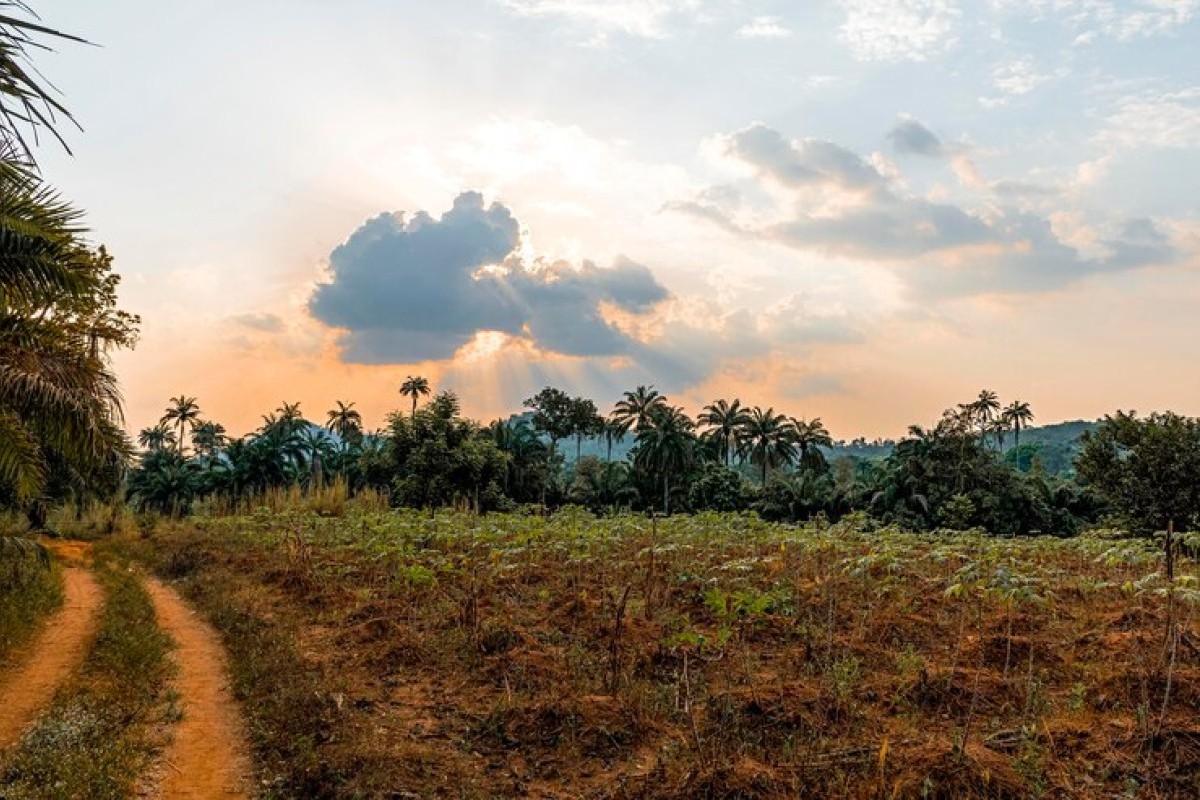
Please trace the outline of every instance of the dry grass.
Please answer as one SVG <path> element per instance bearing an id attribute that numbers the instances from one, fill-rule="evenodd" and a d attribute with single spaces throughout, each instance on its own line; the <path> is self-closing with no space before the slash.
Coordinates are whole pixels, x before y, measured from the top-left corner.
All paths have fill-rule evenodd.
<path id="1" fill-rule="evenodd" d="M 179 578 L 227 637 L 261 757 L 283 796 L 302 788 L 305 796 L 555 797 L 639 798 L 930 797 L 1191 797 L 1200 787 L 1200 642 L 1195 639 L 1194 565 L 1172 587 L 1155 577 L 1159 559 L 1151 544 L 1105 540 L 999 540 L 976 534 L 916 536 L 849 523 L 837 527 L 796 529 L 727 516 L 597 519 L 572 511 L 549 518 L 415 513 L 354 514 L 332 520 L 298 508 L 164 528 L 145 543 L 145 555 L 166 576 Z"/>

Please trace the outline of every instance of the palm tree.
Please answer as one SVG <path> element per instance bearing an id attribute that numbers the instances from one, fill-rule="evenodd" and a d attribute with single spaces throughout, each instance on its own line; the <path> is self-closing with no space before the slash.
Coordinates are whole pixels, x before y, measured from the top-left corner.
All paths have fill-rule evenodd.
<path id="1" fill-rule="evenodd" d="M 62 118 L 78 126 L 71 114 L 54 96 L 52 88 L 29 62 L 29 51 L 50 49 L 39 37 L 87 43 L 83 39 L 43 26 L 23 0 L 0 0 L 0 149 L 20 154 L 32 161 L 32 152 L 25 137 L 30 132 L 36 139 L 39 129 L 47 130 L 70 152 L 56 127 L 57 118 Z M 15 14 L 32 17 L 32 20 L 16 18 Z"/>
<path id="2" fill-rule="evenodd" d="M 799 462 L 802 466 L 820 471 L 824 470 L 827 466 L 824 456 L 818 448 L 823 447 L 830 447 L 834 444 L 831 436 L 818 416 L 810 421 L 796 418 L 790 419 L 794 432 L 795 443 L 799 450 Z"/>
<path id="3" fill-rule="evenodd" d="M 694 423 L 680 408 L 661 404 L 649 417 L 646 425 L 638 431 L 636 439 L 637 443 L 635 466 L 661 475 L 663 482 L 663 504 L 664 514 L 670 514 L 671 476 L 682 474 L 694 461 L 696 439 L 693 433 Z"/>
<path id="4" fill-rule="evenodd" d="M 648 426 L 654 413 L 667 407 L 667 398 L 659 393 L 654 387 L 639 386 L 634 390 L 625 392 L 622 399 L 616 403 L 611 417 L 622 422 L 628 422 L 635 432 L 639 432 Z"/>
<path id="5" fill-rule="evenodd" d="M 325 425 L 326 429 L 338 435 L 347 446 L 356 445 L 362 438 L 362 418 L 360 413 L 352 407 L 356 404 L 352 403 L 346 404 L 339 400 L 335 402 L 337 407 L 328 411 L 328 421 Z"/>
<path id="6" fill-rule="evenodd" d="M 159 451 L 175 443 L 175 436 L 164 423 L 160 422 L 155 426 L 142 429 L 138 435 L 138 444 L 150 451 Z"/>
<path id="7" fill-rule="evenodd" d="M 995 417 L 1001 406 L 998 396 L 994 391 L 985 389 L 980 392 L 976 400 L 971 403 L 959 406 L 973 417 L 980 430 L 980 441 L 982 445 L 985 441 L 987 434 Z"/>
<path id="8" fill-rule="evenodd" d="M 197 454 L 202 454 L 211 458 L 228 443 L 225 427 L 219 423 L 210 421 L 197 421 L 192 429 L 192 443 Z"/>
<path id="9" fill-rule="evenodd" d="M 160 421 L 162 424 L 174 423 L 178 429 L 178 435 L 176 443 L 178 451 L 182 455 L 185 445 L 185 427 L 194 428 L 196 423 L 199 419 L 200 410 L 195 397 L 189 397 L 182 395 L 171 398 L 170 403 Z"/>
<path id="10" fill-rule="evenodd" d="M 618 420 L 610 417 L 604 421 L 602 429 L 602 435 L 606 444 L 606 462 L 612 463 L 612 449 L 614 442 L 622 442 L 630 429 L 631 422 L 627 420 Z"/>
<path id="11" fill-rule="evenodd" d="M 761 469 L 761 485 L 765 487 L 769 470 L 794 462 L 796 455 L 795 434 L 785 415 L 775 413 L 772 407 L 764 410 L 759 407 L 750 408 L 743 430 L 741 455 L 747 456 L 752 463 Z"/>
<path id="12" fill-rule="evenodd" d="M 19 501 L 35 496 L 46 483 L 47 457 L 50 452 L 81 475 L 100 467 L 127 447 L 120 427 L 120 394 L 102 347 L 92 347 L 81 317 L 99 307 L 103 266 L 81 241 L 81 214 L 44 186 L 32 168 L 16 161 L 0 140 L 0 481 L 12 487 Z M 0 64 L 0 98 L 5 90 Z M 0 46 L 6 34 L 0 30 Z M 0 62 L 6 57 L 0 47 Z"/>
<path id="13" fill-rule="evenodd" d="M 297 432 L 304 426 L 305 421 L 300 408 L 300 402 L 292 403 L 283 401 L 280 407 L 275 410 L 278 415 L 275 419 L 275 423 L 291 434 Z"/>
<path id="14" fill-rule="evenodd" d="M 399 389 L 400 395 L 411 397 L 412 403 L 412 415 L 415 416 L 419 396 L 428 396 L 431 392 L 431 388 L 427 379 L 420 376 L 408 376 Z"/>
<path id="15" fill-rule="evenodd" d="M 726 465 L 730 464 L 732 454 L 740 449 L 742 430 L 748 419 L 747 411 L 741 407 L 740 400 L 734 399 L 731 404 L 722 398 L 706 406 L 698 418 L 699 423 L 709 427 L 702 435 L 702 439 L 714 441 L 721 459 Z"/>
<path id="16" fill-rule="evenodd" d="M 1003 411 L 1002 418 L 1008 422 L 1014 433 L 1014 447 L 1019 447 L 1019 437 L 1021 429 L 1034 419 L 1034 415 L 1028 403 L 1023 401 L 1014 400 Z"/>
<path id="17" fill-rule="evenodd" d="M 310 426 L 298 432 L 298 438 L 308 460 L 311 482 L 314 487 L 322 484 L 324 475 L 324 462 L 330 454 L 331 445 L 328 433 L 320 427 Z"/>

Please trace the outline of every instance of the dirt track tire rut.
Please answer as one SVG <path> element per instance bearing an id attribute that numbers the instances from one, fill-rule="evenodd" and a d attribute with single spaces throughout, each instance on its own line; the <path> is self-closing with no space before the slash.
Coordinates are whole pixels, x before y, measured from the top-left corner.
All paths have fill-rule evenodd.
<path id="1" fill-rule="evenodd" d="M 64 603 L 62 608 L 49 618 L 43 631 L 31 644 L 26 658 L 5 674 L 0 676 L 0 749 L 11 747 L 53 698 L 56 691 L 82 664 L 90 648 L 96 629 L 99 611 L 103 603 L 103 592 L 89 571 L 79 567 L 68 567 L 64 572 Z"/>
<path id="2" fill-rule="evenodd" d="M 226 657 L 216 632 L 193 612 L 174 590 L 154 579 L 147 579 L 146 588 L 154 603 L 159 626 L 177 642 L 175 657 L 179 670 L 175 683 L 183 709 L 183 719 L 176 727 L 172 744 L 164 755 L 165 767 L 160 796 L 169 800 L 180 798 L 251 798 L 252 778 L 243 724 L 229 685 Z"/>

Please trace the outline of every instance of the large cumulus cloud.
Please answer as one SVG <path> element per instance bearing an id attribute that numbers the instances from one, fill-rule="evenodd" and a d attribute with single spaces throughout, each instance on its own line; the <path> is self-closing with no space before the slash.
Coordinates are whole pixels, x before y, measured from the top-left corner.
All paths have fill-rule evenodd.
<path id="1" fill-rule="evenodd" d="M 543 350 L 574 356 L 616 356 L 630 353 L 637 343 L 603 317 L 602 303 L 633 314 L 646 313 L 669 295 L 647 267 L 620 258 L 609 269 L 593 265 L 543 264 L 534 269 L 525 269 L 513 255 L 519 244 L 520 226 L 510 210 L 498 202 L 486 205 L 480 193 L 463 192 L 438 220 L 421 211 L 407 219 L 401 214 L 382 214 L 366 222 L 330 255 L 330 280 L 318 285 L 308 304 L 315 319 L 342 330 L 343 358 L 357 363 L 405 363 L 449 358 L 480 331 L 495 331 L 529 340 Z"/>

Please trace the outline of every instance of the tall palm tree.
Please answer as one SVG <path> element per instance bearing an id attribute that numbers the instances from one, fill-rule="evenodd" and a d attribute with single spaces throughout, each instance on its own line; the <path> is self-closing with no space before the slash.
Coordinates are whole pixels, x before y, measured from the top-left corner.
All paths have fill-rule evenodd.
<path id="1" fill-rule="evenodd" d="M 431 388 L 427 379 L 421 376 L 408 376 L 399 389 L 400 395 L 411 397 L 412 405 L 412 416 L 415 416 L 418 400 L 420 396 L 428 396 L 431 392 Z"/>
<path id="2" fill-rule="evenodd" d="M 619 421 L 628 422 L 635 432 L 639 432 L 650 424 L 652 416 L 658 411 L 667 407 L 667 398 L 659 393 L 653 386 L 639 386 L 632 391 L 626 391 L 622 399 L 615 404 L 611 417 Z"/>
<path id="3" fill-rule="evenodd" d="M 741 405 L 740 400 L 735 399 L 730 403 L 722 398 L 704 407 L 698 418 L 699 423 L 709 427 L 702 435 L 703 439 L 714 441 L 722 460 L 726 465 L 730 464 L 732 455 L 740 449 L 742 431 L 749 417 L 747 411 Z"/>
<path id="4" fill-rule="evenodd" d="M 346 404 L 339 400 L 335 402 L 337 407 L 328 411 L 328 421 L 325 425 L 326 429 L 338 435 L 347 446 L 353 446 L 362 440 L 362 418 L 360 412 L 354 409 L 355 403 Z"/>
<path id="5" fill-rule="evenodd" d="M 818 447 L 832 447 L 833 439 L 818 416 L 810 421 L 796 418 L 790 419 L 794 433 L 795 443 L 799 450 L 799 462 L 802 466 L 823 471 L 827 465 L 824 457 Z"/>
<path id="6" fill-rule="evenodd" d="M 642 469 L 661 475 L 663 483 L 663 507 L 665 515 L 670 513 L 671 478 L 682 474 L 694 461 L 696 439 L 693 431 L 694 423 L 680 408 L 667 406 L 663 403 L 649 417 L 646 425 L 639 430 L 636 437 L 637 445 L 635 465 Z"/>
<path id="7" fill-rule="evenodd" d="M 319 486 L 323 483 L 324 475 L 324 463 L 332 453 L 329 435 L 325 430 L 316 426 L 309 426 L 300 431 L 297 436 L 307 458 L 312 486 Z"/>
<path id="8" fill-rule="evenodd" d="M 742 455 L 749 458 L 750 462 L 761 469 L 760 484 L 765 487 L 769 470 L 794 462 L 796 455 L 795 434 L 785 415 L 775 413 L 773 408 L 763 409 L 759 407 L 750 408 L 743 430 Z"/>
<path id="9" fill-rule="evenodd" d="M 200 410 L 195 397 L 189 397 L 182 394 L 172 398 L 160 422 L 164 424 L 174 423 L 178 430 L 176 444 L 178 452 L 183 454 L 185 446 L 185 427 L 194 428 L 199 419 Z"/>
<path id="10" fill-rule="evenodd" d="M 1014 447 L 1019 447 L 1019 437 L 1021 429 L 1034 419 L 1034 415 L 1028 403 L 1023 401 L 1014 400 L 1003 410 L 1002 419 L 1006 421 L 1012 429 L 1014 434 Z"/>
<path id="11" fill-rule="evenodd" d="M 980 430 L 980 442 L 983 444 L 995 418 L 1001 407 L 998 396 L 994 391 L 985 389 L 980 391 L 976 400 L 964 406 L 973 416 Z"/>
<path id="12" fill-rule="evenodd" d="M 614 442 L 622 442 L 627 434 L 631 426 L 631 421 L 627 420 L 620 420 L 610 417 L 604 421 L 601 434 L 605 440 L 606 446 L 606 462 L 612 463 L 612 450 Z"/>

